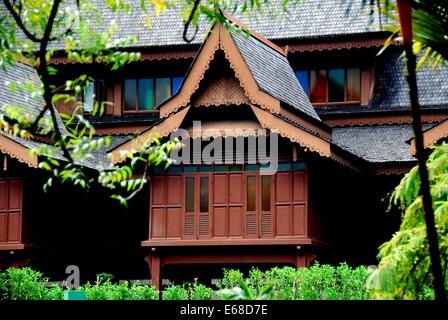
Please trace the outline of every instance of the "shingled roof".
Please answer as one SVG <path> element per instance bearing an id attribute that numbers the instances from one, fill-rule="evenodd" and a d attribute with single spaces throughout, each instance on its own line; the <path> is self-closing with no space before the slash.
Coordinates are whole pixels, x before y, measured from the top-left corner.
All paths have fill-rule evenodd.
<path id="1" fill-rule="evenodd" d="M 32 83 L 37 87 L 40 81 L 40 80 L 36 71 L 32 66 L 17 62 L 12 65 L 4 65 L 5 69 L 0 69 L 0 113 L 4 113 L 5 107 L 9 105 L 17 106 L 23 109 L 23 111 L 30 115 L 31 119 L 35 119 L 43 108 L 45 104 L 42 96 L 37 95 L 33 97 L 30 92 L 22 89 L 21 87 L 16 85 L 13 91 L 8 83 L 14 82 L 12 83 L 16 84 L 19 82 L 24 83 Z M 65 127 L 58 113 L 56 112 L 58 125 L 62 134 L 67 132 Z M 44 116 L 47 123 L 51 123 L 51 118 L 50 111 L 47 111 Z M 46 127 L 44 121 L 41 126 Z"/>
<path id="2" fill-rule="evenodd" d="M 367 126 L 339 127 L 333 128 L 333 143 L 345 150 L 371 163 L 411 162 L 415 161 L 415 158 L 411 155 L 409 141 L 413 136 L 412 125 L 387 125 Z M 424 125 L 425 130 L 432 125 Z"/>
<path id="3" fill-rule="evenodd" d="M 261 90 L 265 92 L 311 117 L 320 121 L 320 119 L 309 100 L 303 89 L 300 85 L 285 55 L 282 54 L 257 38 L 251 35 L 248 37 L 243 33 L 237 33 L 234 29 L 231 34 L 234 41 L 256 81 Z"/>
<path id="4" fill-rule="evenodd" d="M 362 34 L 381 31 L 380 25 L 381 21 L 379 14 L 368 2 L 358 1 L 336 1 L 308 0 L 296 4 L 290 3 L 286 11 L 282 8 L 282 1 L 272 1 L 268 3 L 264 3 L 261 10 L 238 16 L 236 17 L 251 29 L 255 30 L 263 36 L 271 40 L 314 38 L 319 37 L 330 37 Z M 129 36 L 138 36 L 140 42 L 130 47 L 153 47 L 186 45 L 182 37 L 184 26 L 180 8 L 169 8 L 157 17 L 152 9 L 147 13 L 142 10 L 139 1 L 124 1 L 132 6 L 128 14 L 123 12 L 115 13 L 107 7 L 105 1 L 94 1 L 103 18 L 90 21 L 92 27 L 100 33 L 106 31 L 109 26 L 109 22 L 114 21 L 118 22 L 118 30 L 115 34 L 115 38 L 123 38 Z M 191 44 L 198 44 L 202 43 L 211 26 L 209 21 L 203 17 L 200 21 L 197 35 Z M 63 49 L 64 45 L 52 43 L 52 47 Z M 152 27 L 148 26 L 146 17 L 149 16 Z M 3 3 L 0 3 L 0 12 L 5 10 Z M 227 14 L 236 15 L 228 10 Z"/>
<path id="5" fill-rule="evenodd" d="M 362 5 L 362 1 L 332 1 L 309 0 L 294 4 L 290 4 L 286 12 L 282 8 L 282 1 L 273 1 L 269 4 L 263 4 L 264 8 L 263 12 L 256 12 L 248 16 L 241 16 L 237 17 L 251 29 L 255 30 L 263 36 L 271 40 L 320 37 L 325 36 L 332 37 L 340 35 L 359 34 L 380 31 L 379 25 L 380 21 L 378 12 L 372 12 L 369 5 Z M 169 9 L 158 17 L 150 13 L 153 29 L 145 28 L 145 16 L 137 3 L 129 15 L 120 14 L 121 24 L 119 36 L 138 34 L 140 40 L 137 46 L 154 46 L 185 45 L 182 37 L 183 26 L 178 9 Z M 210 24 L 203 20 L 200 24 L 198 34 L 193 43 L 201 43 L 210 28 Z M 101 11 L 105 17 L 105 22 L 118 17 L 102 5 Z"/>

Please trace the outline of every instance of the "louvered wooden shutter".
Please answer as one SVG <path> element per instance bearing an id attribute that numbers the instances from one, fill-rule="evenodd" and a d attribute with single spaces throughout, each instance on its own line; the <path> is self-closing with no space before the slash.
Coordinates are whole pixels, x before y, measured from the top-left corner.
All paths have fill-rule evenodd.
<path id="1" fill-rule="evenodd" d="M 246 214 L 245 229 L 246 237 L 256 237 L 257 235 L 257 214 L 255 213 L 248 213 Z"/>
<path id="2" fill-rule="evenodd" d="M 194 214 L 188 214 L 186 213 L 184 217 L 184 235 L 189 238 L 191 237 L 191 238 L 195 236 L 195 219 Z"/>
<path id="3" fill-rule="evenodd" d="M 203 213 L 205 214 L 200 214 L 199 219 L 199 236 L 204 237 L 208 237 L 209 235 L 209 214 L 207 213 Z"/>
<path id="4" fill-rule="evenodd" d="M 260 219 L 261 228 L 261 232 L 260 232 L 262 237 L 270 237 L 273 235 L 272 232 L 272 214 L 270 213 L 262 213 Z"/>

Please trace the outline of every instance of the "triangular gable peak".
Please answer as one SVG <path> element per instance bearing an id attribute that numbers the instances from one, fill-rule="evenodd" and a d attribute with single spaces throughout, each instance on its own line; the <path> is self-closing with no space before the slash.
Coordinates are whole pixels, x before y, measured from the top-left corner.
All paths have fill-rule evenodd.
<path id="1" fill-rule="evenodd" d="M 178 93 L 159 107 L 161 118 L 165 118 L 178 111 L 188 106 L 200 106 L 242 104 L 248 105 L 250 104 L 292 121 L 302 127 L 318 133 L 327 138 L 331 138 L 331 131 L 323 125 L 308 98 L 299 83 L 282 49 L 253 31 L 248 37 L 244 31 L 238 32 L 234 29 L 230 30 L 218 23 L 214 25 L 196 57 Z M 229 17 L 227 18 L 239 27 L 241 23 Z M 240 29 L 247 30 L 243 25 Z"/>
<path id="2" fill-rule="evenodd" d="M 226 27 L 216 22 L 195 59 L 178 94 L 173 97 L 159 107 L 161 119 L 167 117 L 178 110 L 192 104 L 192 96 L 205 85 L 211 85 L 204 80 L 215 60 L 224 57 L 233 72 L 235 80 L 227 85 L 233 84 L 232 90 L 236 89 L 236 83 L 238 82 L 244 93 L 250 103 L 275 114 L 281 114 L 282 107 L 286 106 L 292 109 L 295 113 L 300 114 L 312 120 L 320 122 L 319 118 L 308 98 L 301 87 L 282 49 L 259 35 L 251 31 L 249 37 L 240 27 L 240 23 L 230 20 L 238 26 L 229 31 Z"/>
<path id="3" fill-rule="evenodd" d="M 216 23 L 210 32 L 194 61 L 178 93 L 159 107 L 161 118 L 165 118 L 182 108 L 186 107 L 192 103 L 192 98 L 194 94 L 200 87 L 201 82 L 204 78 L 218 50 L 222 50 L 241 86 L 250 102 L 270 111 L 276 113 L 280 113 L 280 101 L 266 93 L 261 91 L 256 81 L 235 44 L 230 33 L 225 27 L 218 23 Z"/>

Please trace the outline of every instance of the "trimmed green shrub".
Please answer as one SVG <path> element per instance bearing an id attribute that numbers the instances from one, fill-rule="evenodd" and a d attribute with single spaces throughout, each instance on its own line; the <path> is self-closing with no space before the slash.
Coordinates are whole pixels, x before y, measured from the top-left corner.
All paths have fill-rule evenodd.
<path id="1" fill-rule="evenodd" d="M 165 300 L 188 300 L 188 292 L 184 285 L 171 285 L 165 289 L 162 294 L 162 299 Z"/>
<path id="2" fill-rule="evenodd" d="M 4 272 L 0 274 L 0 290 L 2 299 L 15 300 L 54 300 L 60 297 L 60 292 L 54 287 L 50 288 L 46 288 L 43 283 L 48 282 L 48 279 L 43 277 L 43 274 L 30 268 L 26 267 L 27 268 L 9 268 Z"/>
<path id="3" fill-rule="evenodd" d="M 212 298 L 213 293 L 213 289 L 197 282 L 196 278 L 193 283 L 188 283 L 187 288 L 188 296 L 189 300 L 211 300 Z"/>
<path id="4" fill-rule="evenodd" d="M 259 298 L 281 300 L 356 300 L 368 298 L 366 286 L 367 279 L 372 271 L 365 267 L 350 268 L 347 264 L 343 263 L 338 266 L 322 265 L 316 263 L 309 268 L 275 267 L 264 272 L 254 267 L 245 279 L 242 271 L 225 269 L 223 277 L 216 285 L 219 290 L 215 292 L 211 288 L 197 282 L 197 278 L 193 282 L 169 286 L 162 293 L 162 300 L 200 300 L 223 299 L 254 299 Z M 62 300 L 64 289 L 56 285 L 49 288 L 43 285 L 49 280 L 40 273 L 29 268 L 16 269 L 11 268 L 0 274 L 0 298 L 16 300 Z M 113 275 L 100 274 L 94 284 L 88 283 L 78 289 L 86 291 L 87 300 L 159 300 L 159 293 L 153 286 L 134 284 L 129 284 L 126 280 L 119 284 L 112 283 Z"/>
<path id="5" fill-rule="evenodd" d="M 343 263 L 336 267 L 328 265 L 321 265 L 317 263 L 309 268 L 301 268 L 297 269 L 289 267 L 275 268 L 263 272 L 256 268 L 251 269 L 248 277 L 245 281 L 249 291 L 250 296 L 257 297 L 271 287 L 270 298 L 277 300 L 354 300 L 367 299 L 366 281 L 371 271 L 365 267 L 351 268 L 347 264 Z M 224 270 L 224 277 L 217 285 L 218 289 L 231 289 L 238 286 L 238 282 L 243 278 L 243 274 L 237 270 Z M 227 290 L 222 293 L 218 291 L 218 298 L 223 299 L 227 299 Z"/>
<path id="6" fill-rule="evenodd" d="M 119 284 L 114 284 L 110 282 L 110 278 L 107 278 L 107 280 L 98 279 L 96 283 L 92 285 L 88 283 L 78 289 L 86 291 L 86 296 L 88 300 L 157 300 L 159 295 L 157 290 L 153 286 L 143 285 L 132 284 L 131 287 L 126 280 Z"/>

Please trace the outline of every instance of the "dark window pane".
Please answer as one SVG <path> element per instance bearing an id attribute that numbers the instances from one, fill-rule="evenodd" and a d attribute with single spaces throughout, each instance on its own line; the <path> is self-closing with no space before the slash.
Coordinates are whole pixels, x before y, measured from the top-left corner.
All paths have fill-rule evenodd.
<path id="1" fill-rule="evenodd" d="M 248 176 L 247 179 L 247 211 L 255 211 L 256 205 L 256 177 L 254 176 Z"/>
<path id="2" fill-rule="evenodd" d="M 329 94 L 328 101 L 331 102 L 343 102 L 345 99 L 345 93 L 344 89 L 345 85 L 345 70 L 343 69 L 332 69 L 328 71 L 328 96 Z"/>
<path id="3" fill-rule="evenodd" d="M 194 212 L 194 190 L 195 186 L 194 179 L 193 177 L 187 177 L 186 180 L 186 195 L 185 208 L 186 212 Z"/>
<path id="4" fill-rule="evenodd" d="M 308 94 L 308 89 L 309 85 L 308 80 L 308 71 L 296 71 L 295 73 L 298 80 L 304 91 L 307 96 Z"/>
<path id="5" fill-rule="evenodd" d="M 124 109 L 127 110 L 136 110 L 137 103 L 136 102 L 136 86 L 137 80 L 135 79 L 127 79 L 125 80 L 124 97 Z"/>
<path id="6" fill-rule="evenodd" d="M 174 77 L 173 80 L 172 89 L 173 95 L 177 93 L 184 79 L 184 77 Z"/>
<path id="7" fill-rule="evenodd" d="M 95 86 L 94 82 L 91 82 L 85 86 L 83 92 L 83 111 L 86 112 L 92 112 L 94 108 L 95 98 L 94 92 Z"/>
<path id="8" fill-rule="evenodd" d="M 156 106 L 158 106 L 165 101 L 171 96 L 170 79 L 171 78 L 157 78 L 156 81 L 156 93 L 155 91 L 156 97 Z"/>
<path id="9" fill-rule="evenodd" d="M 311 102 L 316 103 L 325 103 L 326 101 L 327 84 L 326 71 L 324 70 L 314 70 L 310 71 L 310 98 Z"/>
<path id="10" fill-rule="evenodd" d="M 347 101 L 360 101 L 360 69 L 358 68 L 349 68 L 351 69 L 347 69 Z"/>
<path id="11" fill-rule="evenodd" d="M 153 79 L 139 79 L 138 82 L 138 96 L 139 110 L 151 110 L 154 108 L 153 95 Z"/>
<path id="12" fill-rule="evenodd" d="M 271 176 L 266 175 L 262 175 L 262 211 L 270 211 L 271 207 Z"/>
<path id="13" fill-rule="evenodd" d="M 201 177 L 200 180 L 200 212 L 208 212 L 209 193 L 208 182 L 208 177 Z"/>

